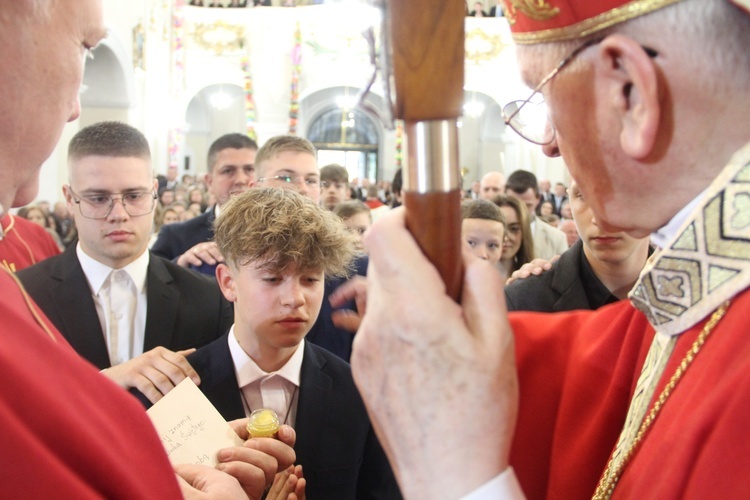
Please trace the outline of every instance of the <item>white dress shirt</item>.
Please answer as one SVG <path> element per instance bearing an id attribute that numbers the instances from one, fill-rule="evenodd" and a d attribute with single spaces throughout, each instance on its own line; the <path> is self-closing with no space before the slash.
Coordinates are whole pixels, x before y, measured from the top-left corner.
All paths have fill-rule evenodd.
<path id="1" fill-rule="evenodd" d="M 129 360 L 143 353 L 147 310 L 146 279 L 150 256 L 148 251 L 120 270 L 128 276 L 131 281 L 122 282 L 122 286 L 129 286 L 130 293 L 123 295 L 131 301 L 122 308 L 133 312 L 130 319 L 121 314 L 119 319 L 112 309 L 110 300 L 112 281 L 111 277 L 116 270 L 94 259 L 85 253 L 78 242 L 76 249 L 78 259 L 88 282 L 110 356 L 110 363 L 114 366 Z M 127 335 L 119 334 L 128 331 Z M 113 286 L 120 286 L 119 282 Z"/>
<path id="2" fill-rule="evenodd" d="M 672 240 L 676 237 L 679 230 L 688 218 L 697 205 L 701 200 L 707 190 L 706 189 L 684 207 L 664 226 L 653 233 L 650 238 L 651 244 L 657 248 L 666 248 Z"/>
<path id="3" fill-rule="evenodd" d="M 267 408 L 274 410 L 279 418 L 280 422 L 294 427 L 298 401 L 301 369 L 304 352 L 304 340 L 298 345 L 296 350 L 287 362 L 278 370 L 274 372 L 264 372 L 256 363 L 242 348 L 235 337 L 233 325 L 228 336 L 228 343 L 234 366 L 237 382 L 242 394 L 247 417 L 254 409 Z"/>

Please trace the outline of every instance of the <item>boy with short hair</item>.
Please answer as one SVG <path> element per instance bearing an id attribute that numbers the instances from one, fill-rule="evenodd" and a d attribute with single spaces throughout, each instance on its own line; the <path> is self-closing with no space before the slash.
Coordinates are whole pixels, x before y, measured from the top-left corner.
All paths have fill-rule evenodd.
<path id="1" fill-rule="evenodd" d="M 364 254 L 366 251 L 363 242 L 364 233 L 369 229 L 372 224 L 372 218 L 371 209 L 360 200 L 353 200 L 340 203 L 333 209 L 333 213 L 340 217 L 349 232 L 357 237 L 357 250 Z"/>
<path id="2" fill-rule="evenodd" d="M 461 207 L 462 225 L 462 239 L 467 242 L 473 254 L 480 258 L 489 262 L 494 266 L 499 262 L 502 254 L 502 246 L 505 235 L 505 220 L 498 206 L 488 200 L 479 199 L 464 202 Z"/>
<path id="3" fill-rule="evenodd" d="M 291 135 L 282 135 L 269 138 L 258 151 L 255 161 L 259 187 L 270 187 L 290 189 L 310 198 L 317 204 L 321 202 L 320 170 L 317 163 L 317 152 L 314 145 L 305 138 Z M 348 362 L 352 352 L 353 338 L 352 333 L 336 326 L 332 319 L 333 310 L 329 301 L 324 301 L 317 323 L 311 330 L 306 339 L 332 352 Z M 352 264 L 352 275 L 366 276 L 368 262 L 366 255 L 359 255 Z M 332 294 L 350 276 L 334 277 L 329 276 L 326 280 L 325 289 L 325 296 Z M 347 309 L 356 308 L 352 302 Z"/>
<path id="4" fill-rule="evenodd" d="M 333 210 L 342 203 L 350 199 L 348 171 L 343 166 L 336 164 L 330 164 L 320 168 L 321 192 L 321 204 L 329 210 Z"/>
<path id="5" fill-rule="evenodd" d="M 235 323 L 228 334 L 189 356 L 188 360 L 201 377 L 200 389 L 227 420 L 240 418 L 261 407 L 273 409 L 281 421 L 295 427 L 297 462 L 304 467 L 307 498 L 399 498 L 398 488 L 386 458 L 378 442 L 352 378 L 349 365 L 331 353 L 303 339 L 316 321 L 324 296 L 324 280 L 327 275 L 345 275 L 355 252 L 353 239 L 336 216 L 293 190 L 256 188 L 230 199 L 215 224 L 215 240 L 226 261 L 217 267 L 217 280 L 226 298 L 235 304 Z"/>
<path id="6" fill-rule="evenodd" d="M 320 170 L 317 163 L 317 152 L 314 145 L 308 140 L 301 137 L 290 135 L 282 135 L 269 138 L 258 151 L 255 161 L 259 187 L 275 187 L 292 189 L 312 199 L 317 205 L 320 201 L 321 196 L 320 181 Z"/>

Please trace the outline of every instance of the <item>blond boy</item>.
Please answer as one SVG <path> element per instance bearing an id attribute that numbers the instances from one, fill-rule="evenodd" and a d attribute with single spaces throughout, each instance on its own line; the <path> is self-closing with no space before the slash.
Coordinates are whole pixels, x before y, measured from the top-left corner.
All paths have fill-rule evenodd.
<path id="1" fill-rule="evenodd" d="M 240 418 L 261 407 L 274 409 L 281 421 L 295 428 L 297 461 L 305 470 L 307 498 L 398 498 L 398 490 L 386 458 L 376 438 L 351 376 L 349 365 L 331 353 L 304 340 L 318 316 L 324 296 L 324 277 L 345 275 L 355 252 L 353 238 L 335 215 L 294 190 L 257 188 L 235 197 L 226 204 L 216 222 L 215 239 L 226 261 L 217 267 L 217 279 L 224 295 L 235 306 L 235 324 L 225 336 L 192 354 L 188 359 L 202 379 L 201 389 L 227 420 Z"/>

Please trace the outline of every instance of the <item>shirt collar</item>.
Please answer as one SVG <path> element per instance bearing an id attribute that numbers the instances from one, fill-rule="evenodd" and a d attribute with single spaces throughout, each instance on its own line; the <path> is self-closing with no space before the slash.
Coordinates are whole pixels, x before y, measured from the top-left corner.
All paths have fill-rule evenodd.
<path id="1" fill-rule="evenodd" d="M 237 381 L 240 388 L 259 380 L 275 374 L 294 384 L 298 388 L 300 384 L 300 375 L 304 352 L 304 338 L 300 343 L 294 353 L 290 358 L 278 371 L 269 373 L 261 369 L 255 362 L 242 348 L 239 344 L 234 334 L 234 324 L 230 330 L 228 337 L 228 343 L 232 359 L 234 364 Z"/>
<path id="2" fill-rule="evenodd" d="M 705 190 L 696 197 L 678 212 L 667 224 L 651 234 L 650 240 L 652 245 L 658 249 L 667 248 L 669 244 L 676 236 L 679 230 L 691 214 L 699 202 L 703 197 L 706 191 Z"/>
<path id="3" fill-rule="evenodd" d="M 79 241 L 76 247 L 76 254 L 92 290 L 95 295 L 99 295 L 102 287 L 109 276 L 114 269 L 94 259 L 84 252 Z M 132 262 L 122 268 L 128 274 L 140 293 L 145 289 L 147 272 L 150 258 L 150 251 L 144 251 L 142 255 Z"/>

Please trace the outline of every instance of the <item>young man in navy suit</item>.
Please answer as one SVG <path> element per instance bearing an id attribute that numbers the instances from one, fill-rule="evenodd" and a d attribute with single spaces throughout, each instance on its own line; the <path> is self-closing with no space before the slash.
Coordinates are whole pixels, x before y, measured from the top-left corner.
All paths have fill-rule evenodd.
<path id="1" fill-rule="evenodd" d="M 337 216 L 292 189 L 256 188 L 230 199 L 216 223 L 215 240 L 225 259 L 216 269 L 218 283 L 226 298 L 235 304 L 234 324 L 228 334 L 187 357 L 201 379 L 200 389 L 227 420 L 244 417 L 257 408 L 270 408 L 279 415 L 279 420 L 295 428 L 297 463 L 303 466 L 307 498 L 400 498 L 398 489 L 389 465 L 376 437 L 352 378 L 349 365 L 326 350 L 303 340 L 317 319 L 324 296 L 324 277 L 345 275 L 355 252 L 355 242 Z"/>
<path id="2" fill-rule="evenodd" d="M 230 133 L 217 138 L 209 148 L 207 159 L 208 170 L 204 178 L 209 191 L 216 199 L 216 205 L 205 213 L 186 221 L 162 227 L 151 251 L 161 257 L 171 260 L 180 266 L 188 268 L 213 276 L 216 264 L 224 260 L 212 239 L 214 220 L 230 197 L 245 191 L 255 184 L 255 158 L 258 148 L 257 143 L 244 134 Z"/>

